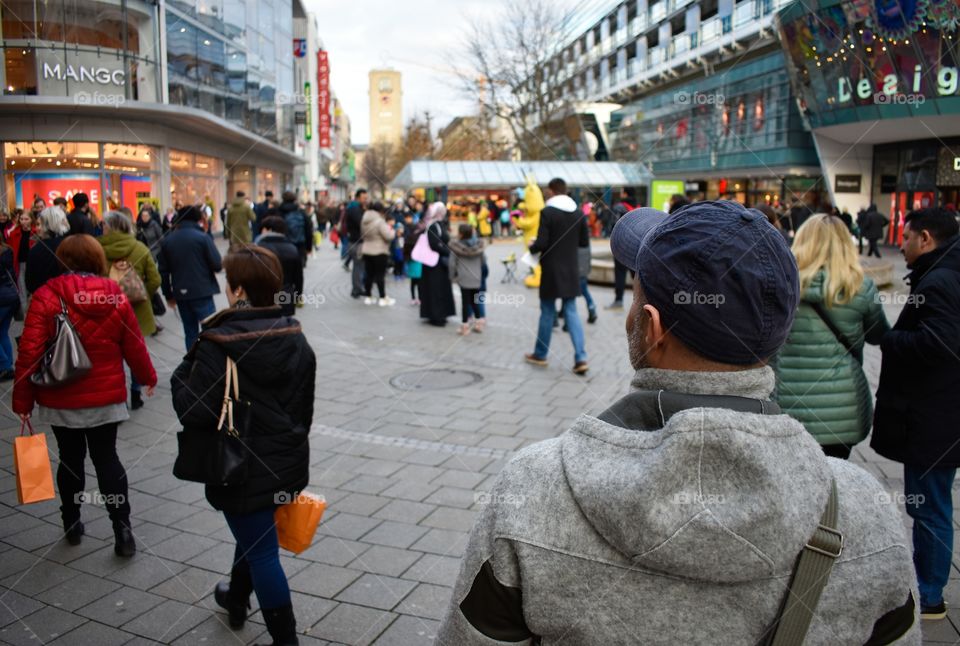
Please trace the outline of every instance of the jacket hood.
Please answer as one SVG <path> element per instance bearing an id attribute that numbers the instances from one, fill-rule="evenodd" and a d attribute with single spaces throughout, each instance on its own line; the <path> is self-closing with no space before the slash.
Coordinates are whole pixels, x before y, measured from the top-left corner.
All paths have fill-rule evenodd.
<path id="1" fill-rule="evenodd" d="M 246 197 L 236 197 L 231 201 L 231 206 L 238 207 L 242 207 L 246 205 Z"/>
<path id="2" fill-rule="evenodd" d="M 79 312 L 86 317 L 93 318 L 105 318 L 117 309 L 118 300 L 124 296 L 118 284 L 111 279 L 90 274 L 77 274 L 69 273 L 49 280 L 45 285 L 67 304 L 68 310 Z"/>
<path id="3" fill-rule="evenodd" d="M 577 205 L 575 201 L 567 195 L 555 195 L 546 201 L 545 207 L 553 207 L 566 212 L 572 212 L 577 209 Z"/>
<path id="4" fill-rule="evenodd" d="M 451 240 L 448 244 L 448 246 L 456 255 L 464 257 L 475 257 L 483 254 L 485 245 L 483 241 L 478 241 L 478 243 L 473 245 L 467 244 L 463 241 L 459 240 Z"/>
<path id="5" fill-rule="evenodd" d="M 296 202 L 283 202 L 279 205 L 278 210 L 284 214 L 293 212 L 301 210 Z"/>
<path id="6" fill-rule="evenodd" d="M 300 359 L 303 340 L 300 323 L 291 317 L 281 315 L 279 306 L 256 308 L 227 308 L 212 315 L 202 322 L 201 338 L 212 341 L 223 347 L 228 356 L 235 360 L 242 374 L 241 379 L 252 379 L 255 383 L 273 385 L 282 380 L 289 380 L 296 376 L 296 369 Z"/>
<path id="7" fill-rule="evenodd" d="M 132 254 L 136 246 L 137 241 L 134 235 L 125 233 L 118 231 L 112 231 L 100 237 L 99 240 L 104 250 L 107 259 L 111 261 L 126 258 Z"/>
<path id="8" fill-rule="evenodd" d="M 716 408 L 693 408 L 674 413 L 660 430 L 629 429 L 630 420 L 618 420 L 618 426 L 584 414 L 561 439 L 562 465 L 568 486 L 587 521 L 607 543 L 641 568 L 691 580 L 724 583 L 742 582 L 790 572 L 801 548 L 812 534 L 825 507 L 831 475 L 819 445 L 798 422 L 785 415 L 751 414 Z M 661 389 L 682 393 L 731 395 L 768 400 L 774 386 L 774 372 L 767 367 L 735 372 L 696 373 L 653 369 L 638 370 L 632 384 L 634 388 L 655 392 Z"/>

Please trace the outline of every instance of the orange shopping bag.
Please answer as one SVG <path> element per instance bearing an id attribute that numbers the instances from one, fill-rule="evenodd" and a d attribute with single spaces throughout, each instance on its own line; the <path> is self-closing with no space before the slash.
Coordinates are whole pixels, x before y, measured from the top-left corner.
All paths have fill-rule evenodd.
<path id="1" fill-rule="evenodd" d="M 278 507 L 275 513 L 275 519 L 280 547 L 297 554 L 305 550 L 310 546 L 326 505 L 325 498 L 306 493 L 300 493 L 294 501 Z"/>
<path id="2" fill-rule="evenodd" d="M 55 498 L 55 494 L 50 461 L 45 435 L 41 433 L 35 433 L 29 420 L 22 420 L 20 435 L 14 439 L 14 465 L 16 476 L 18 499 L 21 504 L 33 503 L 48 500 Z M 23 433 L 29 428 L 29 436 Z"/>

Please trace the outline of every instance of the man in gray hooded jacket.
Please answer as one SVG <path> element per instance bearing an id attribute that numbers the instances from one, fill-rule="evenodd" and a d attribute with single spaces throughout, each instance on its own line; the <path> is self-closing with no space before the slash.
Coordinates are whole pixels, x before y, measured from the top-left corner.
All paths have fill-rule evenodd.
<path id="1" fill-rule="evenodd" d="M 762 644 L 783 636 L 795 612 L 809 620 L 788 644 L 920 644 L 915 575 L 897 508 L 873 476 L 845 461 L 828 458 L 800 423 L 782 414 L 770 399 L 775 378 L 767 363 L 786 339 L 799 299 L 797 267 L 782 237 L 760 213 L 731 202 L 701 202 L 668 216 L 652 209 L 636 209 L 617 222 L 611 242 L 616 259 L 636 272 L 633 305 L 626 321 L 630 360 L 636 371 L 632 392 L 598 416 L 582 415 L 564 435 L 524 448 L 504 468 L 472 533 L 453 595 L 436 643 L 453 646 L 512 644 Z M 830 564 L 825 574 L 793 577 L 800 554 Z M 801 583 L 823 588 L 818 597 L 797 596 Z M 832 541 L 830 549 L 818 549 L 823 535 Z"/>

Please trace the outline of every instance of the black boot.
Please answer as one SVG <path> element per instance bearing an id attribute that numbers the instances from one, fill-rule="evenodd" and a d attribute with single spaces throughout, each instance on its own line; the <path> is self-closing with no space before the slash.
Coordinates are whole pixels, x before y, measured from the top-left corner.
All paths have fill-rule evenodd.
<path id="1" fill-rule="evenodd" d="M 215 601 L 221 607 L 227 610 L 229 615 L 229 623 L 232 629 L 242 629 L 247 617 L 247 611 L 250 607 L 250 595 L 253 589 L 252 580 L 246 562 L 232 566 L 230 582 L 219 582 L 216 586 L 214 592 Z"/>
<path id="2" fill-rule="evenodd" d="M 113 523 L 115 538 L 115 555 L 123 557 L 132 557 L 136 552 L 136 546 L 132 531 L 128 521 L 116 521 Z"/>
<path id="3" fill-rule="evenodd" d="M 589 315 L 587 320 L 588 324 L 593 324 L 598 320 L 597 311 L 593 309 L 589 311 Z"/>
<path id="4" fill-rule="evenodd" d="M 64 528 L 65 536 L 69 544 L 75 546 L 80 544 L 82 536 L 85 534 L 85 528 L 83 524 L 79 519 L 73 522 L 64 521 Z"/>
<path id="5" fill-rule="evenodd" d="M 141 395 L 141 391 L 132 391 L 131 396 L 131 410 L 138 410 L 144 406 L 144 402 Z"/>
<path id="6" fill-rule="evenodd" d="M 272 645 L 263 645 L 266 646 L 298 646 L 299 643 L 297 638 L 295 618 L 291 604 L 279 608 L 264 610 L 262 612 L 268 632 L 273 639 Z"/>

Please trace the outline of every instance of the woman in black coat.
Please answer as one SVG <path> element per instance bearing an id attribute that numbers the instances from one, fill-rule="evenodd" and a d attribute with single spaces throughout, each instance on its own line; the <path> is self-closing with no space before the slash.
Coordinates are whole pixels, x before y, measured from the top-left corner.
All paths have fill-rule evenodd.
<path id="1" fill-rule="evenodd" d="M 59 246 L 69 231 L 69 224 L 65 213 L 57 206 L 52 206 L 44 209 L 40 213 L 38 220 L 38 232 L 39 240 L 29 251 L 26 258 L 25 285 L 28 293 L 33 293 L 51 279 L 61 275 L 65 270 L 62 264 L 56 257 L 56 252 Z"/>
<path id="2" fill-rule="evenodd" d="M 215 591 L 215 601 L 229 611 L 231 627 L 240 628 L 246 619 L 250 592 L 255 590 L 266 625 L 275 645 L 297 644 L 296 626 L 288 584 L 280 562 L 274 515 L 277 505 L 294 499 L 308 483 L 309 456 L 308 433 L 312 424 L 316 358 L 296 320 L 282 315 L 274 303 L 281 286 L 282 271 L 276 255 L 260 246 L 248 245 L 231 252 L 224 261 L 229 306 L 204 324 L 199 338 L 171 378 L 174 406 L 185 432 L 216 431 L 223 400 L 227 359 L 232 358 L 238 369 L 239 399 L 234 408 L 236 424 L 245 447 L 250 451 L 245 481 L 235 485 L 206 485 L 206 498 L 214 508 L 222 511 L 237 542 L 230 583 L 219 583 Z"/>
<path id="3" fill-rule="evenodd" d="M 424 264 L 420 289 L 421 295 L 420 317 L 427 319 L 430 324 L 440 327 L 445 326 L 447 317 L 455 315 L 456 311 L 449 274 L 448 264 L 450 252 L 448 248 L 449 236 L 442 221 L 446 214 L 446 208 L 442 202 L 435 202 L 428 208 L 424 221 L 424 231 L 422 235 L 427 235 L 431 249 L 440 254 L 439 262 L 433 268 Z"/>

